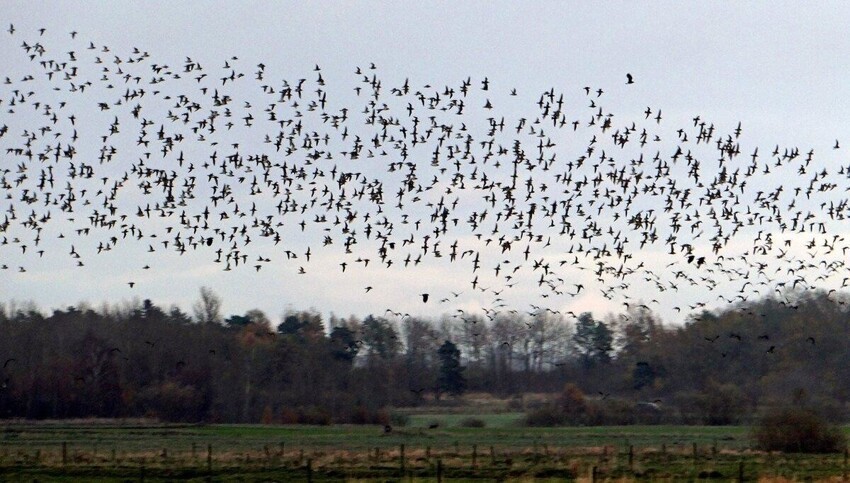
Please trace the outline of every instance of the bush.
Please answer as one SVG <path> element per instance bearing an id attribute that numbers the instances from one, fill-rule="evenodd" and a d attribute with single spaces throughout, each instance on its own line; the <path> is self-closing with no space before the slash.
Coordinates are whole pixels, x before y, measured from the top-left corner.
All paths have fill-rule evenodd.
<path id="1" fill-rule="evenodd" d="M 486 422 L 479 418 L 471 417 L 467 417 L 460 421 L 460 426 L 468 428 L 482 428 L 486 426 Z"/>
<path id="2" fill-rule="evenodd" d="M 292 408 L 287 407 L 282 409 L 280 419 L 282 424 L 288 425 L 291 424 L 298 424 L 299 420 L 298 412 Z"/>
<path id="3" fill-rule="evenodd" d="M 769 414 L 762 418 L 754 429 L 754 435 L 758 448 L 767 451 L 780 451 L 788 453 L 834 453 L 843 451 L 846 445 L 846 440 L 840 429 L 827 423 L 824 419 L 813 412 L 808 410 L 795 408 L 776 411 Z"/>
<path id="4" fill-rule="evenodd" d="M 169 381 L 156 386 L 152 385 L 141 391 L 139 398 L 146 409 L 147 414 L 169 422 L 177 422 L 200 421 L 204 419 L 204 406 L 203 395 L 193 386 L 180 384 Z"/>
<path id="5" fill-rule="evenodd" d="M 567 421 L 563 412 L 553 405 L 547 405 L 528 412 L 525 419 L 525 425 L 535 427 L 548 427 L 564 425 Z"/>
<path id="6" fill-rule="evenodd" d="M 391 412 L 389 416 L 389 420 L 391 425 L 395 427 L 403 427 L 408 425 L 410 420 L 410 416 L 405 413 L 395 412 Z"/>
<path id="7" fill-rule="evenodd" d="M 325 410 L 317 406 L 310 406 L 299 411 L 298 423 L 302 424 L 313 425 L 330 425 L 332 421 L 329 413 Z"/>
<path id="8" fill-rule="evenodd" d="M 511 411 L 521 411 L 525 409 L 525 406 L 522 395 L 515 395 L 508 401 L 507 405 L 507 409 Z"/>

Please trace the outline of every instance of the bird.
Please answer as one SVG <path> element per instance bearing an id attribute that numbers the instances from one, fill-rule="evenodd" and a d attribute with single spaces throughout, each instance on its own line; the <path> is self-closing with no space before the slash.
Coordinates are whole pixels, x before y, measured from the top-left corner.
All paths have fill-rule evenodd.
<path id="1" fill-rule="evenodd" d="M 682 287 L 700 287 L 730 305 L 770 290 L 811 289 L 819 281 L 835 280 L 827 295 L 844 288 L 848 279 L 842 257 L 850 246 L 838 238 L 847 203 L 841 187 L 850 169 L 794 147 L 746 150 L 741 121 L 723 127 L 701 115 L 664 119 L 660 108 L 649 105 L 630 119 L 603 104 L 604 87 L 576 84 L 568 89 L 547 88 L 525 98 L 515 86 L 505 93 L 519 110 L 504 110 L 495 79 L 470 77 L 456 85 L 417 84 L 414 78 L 392 83 L 375 64 L 356 69 L 355 92 L 368 94 L 349 100 L 350 86 L 323 77 L 320 65 L 274 86 L 263 78 L 267 63 L 258 62 L 259 76 L 246 76 L 234 55 L 212 69 L 189 59 L 176 70 L 138 50 L 126 55 L 106 44 L 68 51 L 66 35 L 39 28 L 38 43 L 13 41 L 21 66 L 38 66 L 39 77 L 7 78 L 0 131 L 8 167 L 0 175 L 10 209 L 1 221 L 3 255 L 15 255 L 3 268 L 12 277 L 30 277 L 34 264 L 60 262 L 80 272 L 94 270 L 90 258 L 148 250 L 142 269 L 154 272 L 169 253 L 206 255 L 210 264 L 231 276 L 242 270 L 262 278 L 273 258 L 291 274 L 306 275 L 308 264 L 340 264 L 335 276 L 355 278 L 376 266 L 401 271 L 446 260 L 472 287 L 469 298 L 523 284 L 547 301 L 592 293 L 619 300 L 628 312 L 650 309 L 632 298 L 644 282 L 669 298 L 678 298 Z M 709 310 L 705 302 L 676 302 L 673 312 Z M 487 321 L 505 314 L 506 301 L 484 308 Z M 441 303 L 463 302 L 456 292 L 436 294 Z M 79 162 L 78 145 L 95 154 L 93 162 Z M 571 105 L 570 88 L 591 98 Z M 614 159 L 625 148 L 634 149 L 634 160 Z M 792 247 L 789 232 L 812 240 Z M 170 105 L 167 114 L 153 115 L 152 106 Z M 60 249 L 46 247 L 41 237 L 50 236 Z M 654 269 L 648 262 L 671 263 L 667 270 Z M 800 305 L 786 300 L 781 306 L 795 311 Z M 269 105 L 259 104 L 252 95 L 267 96 Z M 626 84 L 634 84 L 634 74 L 626 72 Z M 24 35 L 9 24 L 8 34 Z M 224 91 L 238 81 L 240 90 Z"/>

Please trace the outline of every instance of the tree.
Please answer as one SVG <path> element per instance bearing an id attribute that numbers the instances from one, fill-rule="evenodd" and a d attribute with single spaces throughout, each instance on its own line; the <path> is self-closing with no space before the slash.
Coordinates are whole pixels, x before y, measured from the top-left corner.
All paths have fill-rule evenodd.
<path id="1" fill-rule="evenodd" d="M 374 317 L 370 314 L 362 321 L 362 340 L 368 351 L 370 359 L 377 357 L 384 360 L 393 358 L 397 355 L 401 348 L 401 344 L 399 340 L 397 332 L 391 322 L 381 317 Z"/>
<path id="2" fill-rule="evenodd" d="M 609 327 L 603 322 L 599 321 L 594 328 L 592 337 L 594 352 L 594 358 L 596 362 L 603 363 L 609 363 L 611 360 L 611 354 L 613 351 L 613 333 Z"/>
<path id="3" fill-rule="evenodd" d="M 573 336 L 573 342 L 585 368 L 589 368 L 594 366 L 599 363 L 606 363 L 610 362 L 613 349 L 613 334 L 606 324 L 600 321 L 596 321 L 590 312 L 586 312 L 579 315 L 576 326 L 576 330 Z"/>
<path id="4" fill-rule="evenodd" d="M 299 312 L 290 312 L 284 315 L 282 322 L 277 326 L 277 330 L 281 335 L 288 336 L 299 343 L 316 342 L 322 339 L 325 335 L 323 322 L 320 314 L 313 312 L 301 311 Z"/>
<path id="5" fill-rule="evenodd" d="M 222 319 L 221 310 L 221 300 L 210 288 L 203 286 L 200 290 L 201 297 L 199 301 L 194 304 L 193 308 L 195 317 L 198 322 L 207 324 L 220 323 Z"/>
<path id="6" fill-rule="evenodd" d="M 346 327 L 338 326 L 333 328 L 329 336 L 330 349 L 332 358 L 335 360 L 351 363 L 357 355 L 359 348 L 354 332 Z"/>
<path id="7" fill-rule="evenodd" d="M 460 365 L 460 352 L 454 343 L 447 340 L 443 344 L 438 351 L 438 355 L 440 362 L 440 371 L 438 381 L 439 389 L 457 397 L 462 394 L 466 387 L 466 381 L 463 375 L 464 368 Z"/>
<path id="8" fill-rule="evenodd" d="M 576 329 L 572 338 L 577 352 L 585 366 L 588 367 L 592 364 L 593 350 L 593 332 L 596 323 L 590 312 L 585 312 L 579 315 L 576 325 Z"/>

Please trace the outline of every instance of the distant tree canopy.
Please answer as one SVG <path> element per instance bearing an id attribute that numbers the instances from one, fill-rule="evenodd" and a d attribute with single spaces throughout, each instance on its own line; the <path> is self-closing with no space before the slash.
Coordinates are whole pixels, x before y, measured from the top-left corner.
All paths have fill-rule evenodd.
<path id="1" fill-rule="evenodd" d="M 204 288 L 192 317 L 178 307 L 163 307 L 150 300 L 94 309 L 84 305 L 44 314 L 33 305 L 0 305 L 0 406 L 0 417 L 46 418 L 147 416 L 176 421 L 282 422 L 382 421 L 386 407 L 422 404 L 445 395 L 476 391 L 508 396 L 528 391 L 552 393 L 559 419 L 587 424 L 598 422 L 605 405 L 621 404 L 621 413 L 637 404 L 664 415 L 666 421 L 708 424 L 730 424 L 748 420 L 761 409 L 794 405 L 842 422 L 850 399 L 850 312 L 845 296 L 811 291 L 788 295 L 794 300 L 767 298 L 721 311 L 693 314 L 681 325 L 664 325 L 645 307 L 599 318 L 586 312 L 573 319 L 550 314 L 529 316 L 502 314 L 489 318 L 398 319 L 375 316 L 325 319 L 315 311 L 290 311 L 274 322 L 259 309 L 222 317 L 219 296 Z"/>

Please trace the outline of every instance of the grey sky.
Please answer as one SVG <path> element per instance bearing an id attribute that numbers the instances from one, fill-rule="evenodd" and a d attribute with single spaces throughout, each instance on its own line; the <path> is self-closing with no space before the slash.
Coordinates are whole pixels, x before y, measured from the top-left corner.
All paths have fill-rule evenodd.
<path id="1" fill-rule="evenodd" d="M 763 153 L 779 143 L 825 154 L 820 162 L 831 167 L 848 160 L 829 151 L 837 138 L 850 145 L 850 54 L 850 37 L 845 33 L 850 10 L 845 3 L 735 2 L 694 3 L 674 2 L 239 2 L 4 2 L 3 22 L 14 24 L 18 35 L 37 40 L 37 28 L 46 28 L 54 46 L 73 29 L 86 42 L 109 46 L 116 53 L 138 48 L 151 54 L 152 62 L 179 66 L 187 56 L 202 64 L 217 67 L 232 56 L 238 56 L 247 73 L 261 61 L 270 80 L 313 77 L 313 66 L 320 65 L 332 94 L 355 85 L 354 69 L 374 62 L 388 84 L 454 85 L 471 76 L 477 83 L 486 76 L 509 107 L 508 91 L 518 89 L 520 105 L 532 107 L 540 93 L 552 87 L 578 96 L 585 85 L 605 89 L 606 106 L 622 120 L 641 120 L 646 106 L 663 110 L 667 132 L 699 115 L 727 133 L 743 122 L 748 153 L 757 145 Z M 225 273 L 206 254 L 157 254 L 157 269 L 143 272 L 127 260 L 144 257 L 146 245 L 89 258 L 83 270 L 70 265 L 61 257 L 34 262 L 27 274 L 0 273 L 2 300 L 34 300 L 43 307 L 61 307 L 84 300 L 96 304 L 138 297 L 189 308 L 203 284 L 222 294 L 228 314 L 259 307 L 274 318 L 285 309 L 315 307 L 338 315 L 382 313 L 386 308 L 425 315 L 489 305 L 493 297 L 470 292 L 468 273 L 430 262 L 409 270 L 369 268 L 337 274 L 339 257 L 318 258 L 306 276 L 295 275 L 291 265 Z M 0 78 L 27 70 L 16 39 L 0 34 Z M 604 300 L 597 292 L 570 300 L 544 301 L 554 307 L 617 311 L 621 302 Z M 422 304 L 417 294 L 433 291 L 437 298 L 450 290 L 467 291 L 454 305 Z M 537 288 L 519 286 L 512 302 L 522 308 Z M 668 320 L 678 320 L 667 299 L 657 310 Z M 529 114 L 519 110 L 500 113 L 513 118 Z M 634 86 L 624 86 L 627 71 L 635 77 Z M 655 297 L 651 291 L 637 291 L 644 301 Z M 131 291 L 125 281 L 134 279 L 138 285 Z M 344 104 L 351 91 L 336 96 Z M 369 284 L 376 288 L 367 295 L 362 289 Z M 14 123 L 0 115 L 0 123 Z"/>

